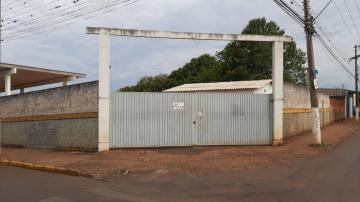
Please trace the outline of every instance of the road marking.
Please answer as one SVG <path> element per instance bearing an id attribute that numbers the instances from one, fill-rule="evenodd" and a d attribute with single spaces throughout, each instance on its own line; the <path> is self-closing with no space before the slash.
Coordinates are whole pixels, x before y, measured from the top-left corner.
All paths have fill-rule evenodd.
<path id="1" fill-rule="evenodd" d="M 149 199 L 134 195 L 126 194 L 120 192 L 114 191 L 99 188 L 96 188 L 92 189 L 88 189 L 85 191 L 92 193 L 106 197 L 110 198 L 111 199 L 122 200 L 134 202 L 159 202 L 159 200 L 153 200 Z"/>
<path id="2" fill-rule="evenodd" d="M 74 201 L 67 199 L 59 197 L 50 197 L 52 198 L 44 199 L 40 200 L 40 202 L 74 202 Z"/>

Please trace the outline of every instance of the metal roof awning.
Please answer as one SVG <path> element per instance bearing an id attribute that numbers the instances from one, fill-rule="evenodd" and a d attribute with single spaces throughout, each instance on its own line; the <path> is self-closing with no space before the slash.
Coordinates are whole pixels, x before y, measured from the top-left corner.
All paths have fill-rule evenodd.
<path id="1" fill-rule="evenodd" d="M 227 82 L 207 83 L 200 83 L 186 84 L 169 89 L 164 91 L 165 92 L 188 92 L 209 91 L 216 91 L 237 90 L 245 90 L 258 89 L 263 87 L 272 83 L 272 80 L 256 80 L 252 81 L 239 81 Z"/>
<path id="2" fill-rule="evenodd" d="M 35 67 L 3 63 L 0 63 L 0 92 L 5 92 L 5 85 L 4 78 L 6 74 L 11 74 L 11 90 L 15 90 L 27 88 L 40 86 L 52 84 L 68 82 L 74 80 L 85 77 L 85 74 L 55 70 Z"/>

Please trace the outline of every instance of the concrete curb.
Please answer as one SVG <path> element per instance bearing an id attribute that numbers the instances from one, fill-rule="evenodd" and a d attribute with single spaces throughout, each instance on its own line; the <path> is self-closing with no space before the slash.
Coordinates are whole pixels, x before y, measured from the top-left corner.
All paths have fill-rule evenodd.
<path id="1" fill-rule="evenodd" d="M 47 165 L 42 165 L 29 163 L 16 161 L 8 160 L 0 160 L 0 165 L 3 165 L 17 167 L 21 168 L 34 170 L 47 172 L 61 174 L 69 175 L 74 176 L 85 177 L 92 178 L 95 177 L 89 174 L 82 173 L 79 171 L 68 169 L 60 167 L 53 166 Z"/>

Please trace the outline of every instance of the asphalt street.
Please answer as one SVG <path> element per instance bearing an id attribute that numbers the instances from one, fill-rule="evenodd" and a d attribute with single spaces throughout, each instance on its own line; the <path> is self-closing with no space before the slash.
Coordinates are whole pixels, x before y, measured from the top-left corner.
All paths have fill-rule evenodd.
<path id="1" fill-rule="evenodd" d="M 360 132 L 357 132 L 343 143 L 315 157 L 279 167 L 249 169 L 230 172 L 211 173 L 201 176 L 158 172 L 152 173 L 134 173 L 127 176 L 116 177 L 107 182 L 97 181 L 92 179 L 40 172 L 10 167 L 0 166 L 0 202 L 33 202 L 62 202 L 85 201 L 107 201 L 142 202 L 165 201 L 264 201 L 270 202 L 274 201 L 295 202 L 299 201 L 336 202 L 353 202 L 360 201 Z"/>

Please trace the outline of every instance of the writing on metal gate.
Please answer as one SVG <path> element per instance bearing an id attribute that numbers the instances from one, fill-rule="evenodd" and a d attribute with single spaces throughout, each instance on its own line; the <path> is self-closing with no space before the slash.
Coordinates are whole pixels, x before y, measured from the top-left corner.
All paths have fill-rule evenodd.
<path id="1" fill-rule="evenodd" d="M 184 110 L 185 108 L 185 103 L 181 102 L 174 102 L 172 105 L 172 107 L 174 111 L 179 110 Z"/>
<path id="2" fill-rule="evenodd" d="M 111 148 L 130 148 L 153 147 L 167 147 L 204 145 L 267 145 L 272 143 L 272 111 L 270 95 L 259 95 L 240 93 L 128 93 L 116 92 L 112 94 L 111 103 L 111 125 L 110 144 Z"/>

